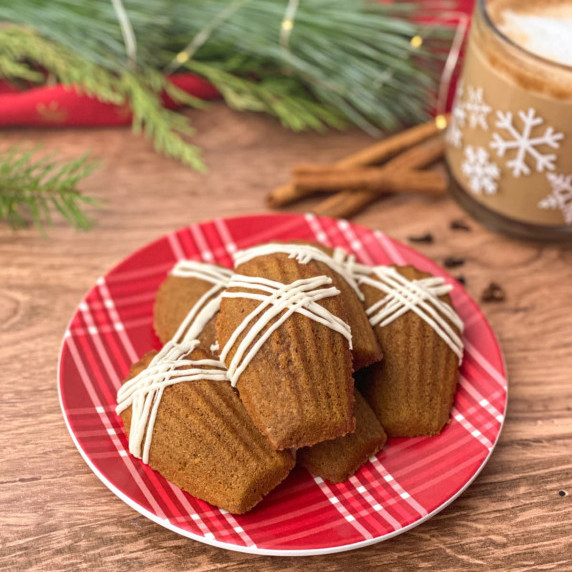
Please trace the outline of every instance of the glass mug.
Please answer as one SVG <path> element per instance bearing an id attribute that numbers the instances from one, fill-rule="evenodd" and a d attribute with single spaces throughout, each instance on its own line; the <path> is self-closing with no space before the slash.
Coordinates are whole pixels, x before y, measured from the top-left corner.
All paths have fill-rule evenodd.
<path id="1" fill-rule="evenodd" d="M 459 203 L 477 219 L 494 229 L 529 238 L 562 239 L 572 240 L 572 0 L 545 2 L 518 0 L 477 0 L 463 67 L 446 136 L 447 143 L 446 158 L 452 181 L 452 191 Z"/>

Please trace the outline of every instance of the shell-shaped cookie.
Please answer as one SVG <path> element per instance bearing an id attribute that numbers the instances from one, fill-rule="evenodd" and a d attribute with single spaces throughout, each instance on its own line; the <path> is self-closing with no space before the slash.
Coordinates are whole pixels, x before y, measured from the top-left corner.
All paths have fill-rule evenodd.
<path id="1" fill-rule="evenodd" d="M 390 323 L 382 327 L 378 325 L 375 330 L 384 354 L 383 361 L 368 368 L 362 373 L 359 387 L 389 436 L 406 437 L 439 434 L 448 421 L 455 394 L 459 368 L 459 358 L 428 322 L 412 311 L 408 311 Z M 362 285 L 366 307 L 370 307 L 385 295 L 377 289 L 368 285 Z M 428 278 L 429 274 L 420 271 L 411 266 L 396 268 L 399 273 L 410 281 Z M 440 297 L 441 301 L 452 307 L 451 298 L 447 294 Z M 459 336 L 459 331 L 452 323 L 447 322 Z"/>
<path id="2" fill-rule="evenodd" d="M 254 425 L 236 394 L 226 381 L 200 380 L 175 384 L 165 389 L 159 406 L 151 443 L 149 465 L 182 489 L 199 498 L 235 514 L 245 513 L 257 504 L 288 475 L 294 464 L 291 452 L 276 452 Z M 154 350 L 148 353 L 132 367 L 127 381 L 145 369 L 155 354 Z M 121 415 L 127 434 L 130 428 L 132 409 L 128 408 Z M 196 360 L 211 358 L 208 353 L 198 349 L 193 351 L 189 357 Z"/>
<path id="3" fill-rule="evenodd" d="M 236 387 L 248 413 L 261 432 L 265 434 L 276 449 L 297 448 L 337 437 L 354 431 L 352 358 L 348 340 L 340 333 L 299 313 L 294 313 L 269 336 L 238 379 Z M 271 254 L 255 258 L 238 266 L 235 270 L 237 274 L 268 279 L 286 284 L 323 275 L 322 269 L 313 262 L 302 264 L 284 254 Z M 259 306 L 260 302 L 255 300 L 223 297 L 217 321 L 217 338 L 222 351 L 231 336 L 249 314 Z M 317 302 L 332 314 L 348 323 L 339 294 Z M 228 368 L 244 335 L 243 333 L 223 359 Z M 241 290 L 230 287 L 226 292 L 231 293 Z M 267 326 L 272 326 L 276 318 Z"/>
<path id="4" fill-rule="evenodd" d="M 352 351 L 354 372 L 381 360 L 383 355 L 382 351 L 374 331 L 370 324 L 362 302 L 354 290 L 340 274 L 333 272 L 334 284 L 340 289 L 348 320 L 352 333 Z M 334 255 L 334 249 L 323 245 L 302 241 L 294 241 L 295 243 L 309 245 L 321 250 L 330 256 Z M 316 262 L 322 272 L 327 272 L 328 268 L 324 263 Z"/>
<path id="5" fill-rule="evenodd" d="M 222 292 L 226 280 L 230 277 L 231 271 L 222 267 L 210 264 L 192 261 L 180 261 L 158 289 L 154 307 L 154 328 L 157 335 L 163 344 L 171 340 L 192 309 L 198 311 L 211 300 Z M 214 323 L 206 327 L 201 338 L 207 348 L 215 342 Z"/>
<path id="6" fill-rule="evenodd" d="M 296 456 L 297 463 L 307 469 L 313 474 L 334 483 L 342 482 L 354 474 L 371 457 L 381 450 L 387 440 L 387 436 L 375 414 L 356 388 L 355 392 L 354 413 L 356 420 L 356 429 L 354 433 L 298 450 Z"/>

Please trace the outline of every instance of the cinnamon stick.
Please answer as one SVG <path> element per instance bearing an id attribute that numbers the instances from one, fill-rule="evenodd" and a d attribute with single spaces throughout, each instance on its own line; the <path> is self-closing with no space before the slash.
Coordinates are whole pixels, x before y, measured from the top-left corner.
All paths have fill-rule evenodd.
<path id="1" fill-rule="evenodd" d="M 365 190 L 374 192 L 378 194 L 383 193 L 415 192 L 436 195 L 444 195 L 448 188 L 448 181 L 444 172 L 411 170 L 410 169 L 398 172 L 393 172 L 384 168 L 344 168 L 321 166 L 301 165 L 294 168 L 292 178 L 294 186 L 298 189 L 309 192 L 327 192 L 339 190 Z"/>
<path id="2" fill-rule="evenodd" d="M 400 132 L 382 140 L 362 150 L 350 155 L 335 164 L 344 167 L 366 166 L 379 163 L 408 149 L 434 136 L 438 133 L 442 131 L 442 127 L 438 127 L 435 118 L 425 123 Z M 449 115 L 447 115 L 445 120 L 449 121 Z"/>
<path id="3" fill-rule="evenodd" d="M 441 130 L 434 119 L 428 122 L 406 130 L 382 140 L 367 148 L 352 154 L 334 164 L 340 167 L 350 167 L 365 166 L 380 163 L 415 145 L 432 137 Z M 307 196 L 308 192 L 297 189 L 291 184 L 285 184 L 274 189 L 267 195 L 267 202 L 270 207 L 275 208 L 286 205 Z M 447 122 L 450 116 L 446 116 Z"/>
<path id="4" fill-rule="evenodd" d="M 313 210 L 315 214 L 334 217 L 347 218 L 359 212 L 369 204 L 379 198 L 379 193 L 366 190 L 343 191 L 332 196 L 318 204 Z M 418 145 L 404 152 L 384 165 L 383 170 L 392 173 L 406 169 L 418 169 L 426 167 L 442 157 L 445 149 L 445 143 L 441 137 L 436 137 L 429 142 Z"/>

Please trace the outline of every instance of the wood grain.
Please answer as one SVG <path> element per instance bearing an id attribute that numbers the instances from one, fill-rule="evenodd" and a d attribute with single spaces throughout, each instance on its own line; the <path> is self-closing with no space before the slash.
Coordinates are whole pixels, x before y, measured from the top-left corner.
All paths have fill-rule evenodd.
<path id="1" fill-rule="evenodd" d="M 432 232 L 435 244 L 416 247 L 438 262 L 453 254 L 468 261 L 454 273 L 465 275 L 469 292 L 476 298 L 491 279 L 504 285 L 508 301 L 483 307 L 503 345 L 510 378 L 508 418 L 495 454 L 470 489 L 439 515 L 411 531 L 386 542 L 365 549 L 323 557 L 297 558 L 258 557 L 225 551 L 179 537 L 138 515 L 104 487 L 81 460 L 68 434 L 59 409 L 56 388 L 57 359 L 62 333 L 79 299 L 100 275 L 135 249 L 175 228 L 210 217 L 263 211 L 265 191 L 287 180 L 291 166 L 302 161 L 331 162 L 369 143 L 361 133 L 315 135 L 287 133 L 270 120 L 257 116 L 235 114 L 219 104 L 193 116 L 211 173 L 201 176 L 153 153 L 150 144 L 122 129 L 47 131 L 24 130 L 4 132 L 1 145 L 41 143 L 72 158 L 89 148 L 105 167 L 85 181 L 84 190 L 106 201 L 96 230 L 80 234 L 59 223 L 46 240 L 30 229 L 15 234 L 0 225 L 0 313 L 1 347 L 0 416 L 3 426 L 0 452 L 0 568 L 8 570 L 282 570 L 415 569 L 456 570 L 461 569 L 572 570 L 572 344 L 572 251 L 559 246 L 519 242 L 491 233 L 471 221 L 472 232 L 450 231 L 449 221 L 466 217 L 450 198 L 398 197 L 377 203 L 355 220 L 405 241 L 409 235 Z M 305 209 L 316 203 L 306 202 L 296 209 Z"/>

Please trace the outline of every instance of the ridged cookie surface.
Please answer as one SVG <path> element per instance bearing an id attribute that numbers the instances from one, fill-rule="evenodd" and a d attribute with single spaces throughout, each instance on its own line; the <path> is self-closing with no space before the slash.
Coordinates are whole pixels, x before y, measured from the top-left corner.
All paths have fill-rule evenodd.
<path id="1" fill-rule="evenodd" d="M 426 321 L 412 311 L 408 311 L 391 323 L 383 327 L 376 326 L 375 331 L 384 353 L 383 361 L 364 370 L 359 388 L 380 421 L 388 435 L 394 437 L 407 437 L 439 434 L 448 421 L 455 394 L 458 375 L 459 359 L 446 343 Z M 362 285 L 361 289 L 365 295 L 365 304 L 368 308 L 383 297 L 383 293 L 369 285 Z M 427 278 L 432 275 L 420 271 L 411 266 L 395 268 L 400 274 L 410 280 Z M 453 305 L 448 294 L 439 298 L 448 304 Z"/>
<path id="2" fill-rule="evenodd" d="M 201 309 L 211 300 L 220 294 L 223 289 L 223 284 L 217 289 L 211 281 L 198 277 L 204 275 L 208 276 L 219 270 L 230 275 L 230 271 L 219 266 L 192 261 L 182 261 L 175 266 L 174 271 L 178 270 L 184 275 L 178 275 L 174 273 L 170 273 L 158 289 L 154 307 L 154 328 L 157 335 L 163 344 L 171 340 L 191 310 L 197 305 L 197 310 Z M 215 341 L 214 322 L 204 328 L 201 338 L 204 347 L 209 348 Z M 205 296 L 209 291 L 213 291 L 211 296 Z"/>
<path id="3" fill-rule="evenodd" d="M 321 477 L 333 483 L 342 482 L 356 473 L 359 468 L 371 457 L 381 450 L 387 440 L 387 436 L 376 416 L 365 400 L 357 390 L 355 390 L 354 414 L 356 419 L 356 429 L 354 433 L 298 450 L 296 454 L 297 463 L 310 471 L 313 475 Z"/>
<path id="4" fill-rule="evenodd" d="M 345 306 L 349 324 L 352 332 L 352 342 L 353 370 L 357 371 L 381 360 L 383 356 L 381 348 L 374 331 L 370 324 L 362 303 L 354 290 L 340 274 L 333 272 L 334 284 L 340 289 L 343 302 Z M 321 250 L 330 256 L 334 254 L 334 249 L 320 244 L 302 241 L 294 241 L 294 243 L 310 245 Z M 322 272 L 326 272 L 330 269 L 321 262 L 317 263 Z"/>
<path id="5" fill-rule="evenodd" d="M 295 463 L 290 452 L 276 452 L 253 424 L 237 395 L 226 381 L 199 380 L 171 385 L 165 389 L 158 411 L 151 444 L 149 465 L 182 489 L 199 498 L 235 514 L 241 514 L 250 510 L 288 475 Z M 128 380 L 144 370 L 156 353 L 152 351 L 144 355 L 142 359 L 132 366 Z M 127 434 L 129 433 L 132 411 L 129 407 L 121 415 Z M 212 356 L 198 348 L 189 355 L 191 359 L 207 359 Z"/>
<path id="6" fill-rule="evenodd" d="M 265 434 L 276 449 L 299 448 L 344 435 L 354 430 L 352 360 L 348 341 L 339 333 L 299 313 L 293 313 L 265 342 L 241 375 L 236 386 L 247 411 L 257 427 Z M 272 254 L 255 258 L 235 268 L 237 274 L 274 280 L 286 284 L 299 280 L 323 275 L 322 269 L 313 262 L 302 264 L 284 254 Z M 259 306 L 259 301 L 240 298 L 223 298 L 217 321 L 217 337 L 221 350 L 247 315 Z M 319 304 L 347 323 L 343 304 L 340 295 L 320 300 Z M 241 336 L 231 349 L 226 359 L 227 368 L 234 355 L 238 344 L 245 336 Z M 226 292 L 241 291 L 231 287 Z"/>

